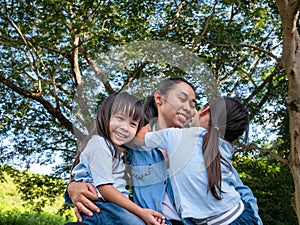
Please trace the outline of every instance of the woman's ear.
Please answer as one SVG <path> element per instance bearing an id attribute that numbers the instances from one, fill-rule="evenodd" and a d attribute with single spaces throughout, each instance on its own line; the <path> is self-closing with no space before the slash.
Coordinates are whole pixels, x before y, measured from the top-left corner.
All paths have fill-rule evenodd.
<path id="1" fill-rule="evenodd" d="M 155 90 L 154 96 L 154 100 L 157 105 L 162 105 L 163 101 L 162 95 L 161 94 L 159 90 L 157 90 L 156 92 Z"/>
<path id="2" fill-rule="evenodd" d="M 210 113 L 210 106 L 207 107 L 203 109 L 198 112 L 199 117 L 205 116 L 206 115 Z"/>

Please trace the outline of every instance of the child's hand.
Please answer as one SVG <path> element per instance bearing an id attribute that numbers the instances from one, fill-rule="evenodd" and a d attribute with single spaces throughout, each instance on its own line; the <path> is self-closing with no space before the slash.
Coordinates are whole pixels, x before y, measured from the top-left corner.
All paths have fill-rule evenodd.
<path id="1" fill-rule="evenodd" d="M 165 223 L 165 217 L 160 213 L 150 209 L 143 209 L 143 212 L 141 218 L 147 225 L 164 225 Z"/>
<path id="2" fill-rule="evenodd" d="M 136 138 L 141 139 L 143 140 L 145 136 L 145 135 L 147 132 L 151 132 L 151 128 L 149 124 L 145 125 L 147 126 L 142 127 L 138 133 L 137 132 Z"/>
<path id="3" fill-rule="evenodd" d="M 155 220 L 161 225 L 165 225 L 166 223 L 165 224 L 165 219 L 161 219 L 157 217 L 154 217 Z"/>
<path id="4" fill-rule="evenodd" d="M 197 110 L 193 118 L 192 119 L 191 127 L 199 127 L 200 125 L 201 110 L 198 111 Z"/>
<path id="5" fill-rule="evenodd" d="M 151 128 L 149 124 L 145 125 L 147 126 L 142 127 L 138 133 L 137 134 L 134 140 L 134 144 L 139 145 L 145 145 L 145 141 L 144 140 L 146 133 L 151 131 Z"/>

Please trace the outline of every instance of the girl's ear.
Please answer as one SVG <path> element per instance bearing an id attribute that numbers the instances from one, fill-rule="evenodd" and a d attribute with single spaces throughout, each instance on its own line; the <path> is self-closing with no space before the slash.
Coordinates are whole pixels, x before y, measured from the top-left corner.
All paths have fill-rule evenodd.
<path id="1" fill-rule="evenodd" d="M 199 117 L 201 117 L 207 115 L 209 112 L 210 114 L 210 106 L 207 107 L 203 109 L 198 112 Z"/>
<path id="2" fill-rule="evenodd" d="M 163 98 L 159 90 L 157 90 L 156 92 L 155 90 L 154 96 L 154 100 L 157 105 L 162 105 L 163 103 Z"/>

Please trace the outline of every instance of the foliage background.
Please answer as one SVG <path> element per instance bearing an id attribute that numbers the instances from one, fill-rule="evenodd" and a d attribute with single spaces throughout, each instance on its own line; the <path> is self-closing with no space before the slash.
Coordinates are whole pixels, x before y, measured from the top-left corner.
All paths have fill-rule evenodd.
<path id="1" fill-rule="evenodd" d="M 169 65 L 141 60 L 127 65 L 122 61 L 119 69 L 109 69 L 109 75 L 97 60 L 102 53 L 106 53 L 120 45 L 137 41 L 157 40 L 175 43 L 193 52 L 208 64 L 217 82 L 220 92 L 224 95 L 240 97 L 250 110 L 252 122 L 251 148 L 245 148 L 236 156 L 236 166 L 244 182 L 249 185 L 258 199 L 261 215 L 265 224 L 296 224 L 296 218 L 292 208 L 290 199 L 294 193 L 292 176 L 287 166 L 288 155 L 290 151 L 287 107 L 286 102 L 288 82 L 280 62 L 283 35 L 281 22 L 275 1 L 260 1 L 252 2 L 247 0 L 233 1 L 224 0 L 220 1 L 133 1 L 129 0 L 115 1 L 101 1 L 22 0 L 18 1 L 1 1 L 0 14 L 0 137 L 1 164 L 15 165 L 29 169 L 34 162 L 43 165 L 53 164 L 60 157 L 62 163 L 54 168 L 52 176 L 41 177 L 5 168 L 16 184 L 22 199 L 36 211 L 41 213 L 45 201 L 50 204 L 63 193 L 71 164 L 77 147 L 77 141 L 85 135 L 82 130 L 74 128 L 73 106 L 75 97 L 83 106 L 88 106 L 84 88 L 85 76 L 92 74 L 100 79 L 104 88 L 96 100 L 98 104 L 110 93 L 123 89 L 133 81 L 159 75 L 166 76 L 184 76 L 183 72 Z M 93 112 L 89 112 L 84 120 L 88 122 L 92 119 Z M 203 104 L 201 93 L 197 93 L 199 106 Z"/>
<path id="2" fill-rule="evenodd" d="M 61 186 L 63 184 L 65 187 L 65 183 L 61 180 L 51 178 L 48 176 L 37 175 L 29 172 L 24 172 L 13 169 L 12 167 L 1 165 L 0 167 L 2 171 L 5 171 L 1 180 L 0 187 L 0 225 L 12 225 L 16 224 L 29 225 L 33 224 L 50 225 L 60 225 L 70 221 L 75 221 L 73 210 L 65 208 L 62 211 L 64 202 L 61 191 L 63 190 Z M 41 198 L 39 192 L 43 189 L 45 189 L 46 181 L 50 184 L 47 188 L 53 188 L 62 189 L 56 195 L 49 191 L 47 191 L 49 198 L 47 200 L 47 194 L 43 194 Z M 21 192 L 28 193 L 19 187 L 23 184 L 27 189 L 30 188 L 30 193 L 35 193 L 31 195 L 26 195 Z M 39 182 L 35 182 L 38 177 Z M 60 183 L 61 185 L 56 185 Z"/>

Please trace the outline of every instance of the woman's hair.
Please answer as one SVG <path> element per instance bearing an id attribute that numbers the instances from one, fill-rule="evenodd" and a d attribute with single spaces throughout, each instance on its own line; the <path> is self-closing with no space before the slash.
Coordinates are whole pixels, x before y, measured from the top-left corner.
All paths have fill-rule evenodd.
<path id="1" fill-rule="evenodd" d="M 159 117 L 158 116 L 158 112 L 154 97 L 154 93 L 157 91 L 159 91 L 163 96 L 167 96 L 168 92 L 176 87 L 177 84 L 181 83 L 185 83 L 188 84 L 195 92 L 195 89 L 193 85 L 183 78 L 167 78 L 161 82 L 158 88 L 154 91 L 152 95 L 148 97 L 144 107 L 145 121 L 145 123 L 149 123 L 151 119 Z"/>
<path id="2" fill-rule="evenodd" d="M 203 142 L 203 153 L 206 167 L 208 175 L 208 188 L 216 199 L 221 200 L 221 178 L 221 162 L 229 168 L 231 168 L 230 164 L 221 156 L 219 149 L 219 138 L 222 137 L 227 141 L 231 143 L 236 140 L 245 133 L 244 142 L 246 142 L 248 137 L 249 123 L 249 114 L 245 107 L 240 103 L 237 99 L 229 97 L 215 99 L 209 102 L 205 107 L 210 106 L 210 127 L 209 131 L 205 134 Z"/>
<path id="3" fill-rule="evenodd" d="M 98 135 L 103 137 L 111 151 L 114 152 L 114 157 L 119 157 L 121 152 L 125 151 L 124 150 L 112 142 L 110 138 L 110 122 L 111 116 L 121 111 L 125 115 L 126 115 L 139 122 L 137 132 L 143 125 L 143 108 L 142 104 L 140 100 L 134 96 L 126 92 L 121 92 L 115 93 L 109 96 L 104 100 L 99 108 L 96 116 L 94 128 L 91 131 L 87 137 L 80 146 L 77 151 L 76 157 L 71 169 L 71 172 L 75 166 L 79 163 L 79 158 L 81 153 L 86 146 L 92 135 Z"/>

